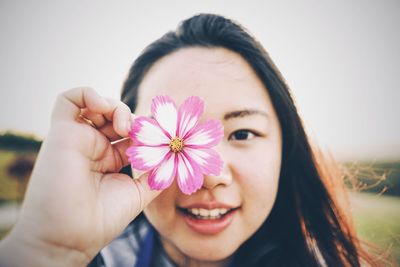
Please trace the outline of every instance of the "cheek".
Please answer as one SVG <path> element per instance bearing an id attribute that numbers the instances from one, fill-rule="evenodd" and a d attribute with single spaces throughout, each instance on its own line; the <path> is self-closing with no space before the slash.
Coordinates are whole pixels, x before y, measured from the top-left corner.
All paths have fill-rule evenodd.
<path id="1" fill-rule="evenodd" d="M 148 205 L 144 210 L 145 215 L 152 225 L 161 233 L 168 235 L 169 231 L 174 228 L 175 224 L 176 213 L 175 204 L 176 196 L 176 192 L 175 188 L 171 186 L 171 187 L 165 190 Z"/>
<path id="2" fill-rule="evenodd" d="M 281 162 L 281 155 L 280 150 L 275 147 L 270 145 L 266 142 L 264 145 L 260 145 L 241 155 L 246 154 L 246 158 L 240 157 L 236 157 L 234 164 L 235 180 L 238 184 L 240 189 L 240 193 L 242 197 L 244 208 L 243 210 L 245 219 L 249 225 L 259 225 L 267 218 L 274 204 L 276 197 L 278 188 Z"/>
<path id="3" fill-rule="evenodd" d="M 247 149 L 243 149 L 243 151 L 232 151 L 232 167 L 236 173 L 236 180 L 250 189 L 247 190 L 256 192 L 261 191 L 267 192 L 276 187 L 279 177 L 281 165 L 281 151 L 276 143 L 276 142 L 266 142 L 260 142 Z"/>

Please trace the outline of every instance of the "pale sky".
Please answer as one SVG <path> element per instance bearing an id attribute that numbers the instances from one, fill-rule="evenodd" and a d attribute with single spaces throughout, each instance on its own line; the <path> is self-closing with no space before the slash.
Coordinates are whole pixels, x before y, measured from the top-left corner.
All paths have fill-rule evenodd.
<path id="1" fill-rule="evenodd" d="M 57 94 L 67 89 L 78 86 L 92 86 L 102 95 L 118 98 L 121 86 L 132 62 L 145 46 L 169 30 L 173 30 L 181 20 L 201 12 L 221 14 L 240 22 L 261 41 L 283 74 L 292 90 L 298 107 L 309 132 L 320 146 L 331 151 L 335 157 L 349 159 L 364 159 L 400 158 L 400 107 L 399 103 L 400 91 L 400 1 L 372 1 L 219 1 L 213 0 L 191 1 L 63 1 L 59 0 L 25 1 L 0 0 L 0 113 L 0 130 L 12 129 L 45 137 L 49 127 L 50 112 Z"/>

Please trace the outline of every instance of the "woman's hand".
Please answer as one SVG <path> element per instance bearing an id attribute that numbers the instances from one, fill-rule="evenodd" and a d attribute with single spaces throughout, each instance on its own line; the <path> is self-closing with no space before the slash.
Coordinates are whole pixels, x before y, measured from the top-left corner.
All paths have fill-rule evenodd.
<path id="1" fill-rule="evenodd" d="M 15 255 L 15 260 L 26 260 L 22 263 L 31 266 L 48 264 L 54 266 L 65 264 L 75 266 L 87 264 L 101 248 L 114 239 L 143 209 L 159 192 L 149 190 L 146 174 L 134 180 L 118 171 L 128 163 L 125 151 L 131 143 L 128 136 L 132 118 L 130 110 L 123 102 L 102 98 L 91 88 L 74 88 L 60 95 L 57 100 L 52 114 L 50 131 L 43 143 L 36 162 L 18 221 L 11 233 L 3 242 L 0 254 L 0 267 L 6 255 L 10 259 Z M 14 263 L 10 261 L 7 267 Z"/>

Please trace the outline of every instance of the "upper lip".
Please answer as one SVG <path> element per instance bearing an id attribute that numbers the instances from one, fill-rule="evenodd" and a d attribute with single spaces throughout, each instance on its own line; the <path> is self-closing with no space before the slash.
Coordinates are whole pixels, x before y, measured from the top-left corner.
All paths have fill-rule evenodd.
<path id="1" fill-rule="evenodd" d="M 233 209 L 238 207 L 235 207 L 235 206 L 218 202 L 197 202 L 199 203 L 194 203 L 186 205 L 180 206 L 180 208 L 187 209 L 199 208 L 211 210 L 220 208 L 220 209 L 224 208 L 225 209 Z"/>

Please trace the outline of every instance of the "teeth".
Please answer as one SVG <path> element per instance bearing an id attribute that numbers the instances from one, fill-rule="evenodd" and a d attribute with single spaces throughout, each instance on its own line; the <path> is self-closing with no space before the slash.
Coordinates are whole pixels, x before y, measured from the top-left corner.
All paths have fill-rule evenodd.
<path id="1" fill-rule="evenodd" d="M 193 208 L 191 209 L 187 209 L 187 211 L 199 218 L 205 219 L 209 219 L 220 218 L 220 217 L 228 212 L 228 209 L 223 208 L 217 209 L 208 210 L 208 209 L 197 208 Z"/>
<path id="2" fill-rule="evenodd" d="M 222 215 L 228 212 L 228 209 L 224 208 L 220 209 L 219 210 L 220 214 L 222 214 Z"/>
<path id="3" fill-rule="evenodd" d="M 199 209 L 200 216 L 207 217 L 205 216 L 210 216 L 210 212 L 208 210 L 204 209 Z"/>
<path id="4" fill-rule="evenodd" d="M 209 216 L 213 216 L 214 217 L 219 215 L 220 214 L 218 209 L 214 209 L 209 212 Z"/>
<path id="5" fill-rule="evenodd" d="M 199 209 L 195 208 L 194 208 L 190 210 L 192 214 L 197 215 L 199 215 Z"/>

